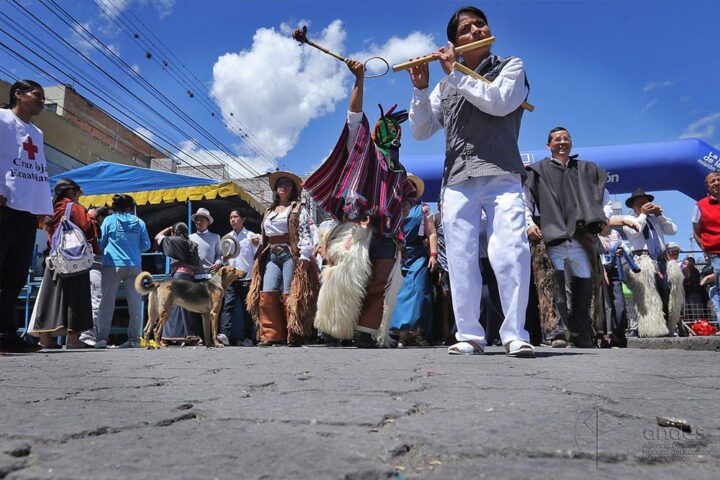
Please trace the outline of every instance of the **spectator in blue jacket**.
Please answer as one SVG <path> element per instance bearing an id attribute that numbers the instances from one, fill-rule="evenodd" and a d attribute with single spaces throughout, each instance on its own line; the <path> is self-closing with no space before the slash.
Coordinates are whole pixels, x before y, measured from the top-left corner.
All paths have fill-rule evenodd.
<path id="1" fill-rule="evenodd" d="M 106 348 L 115 306 L 115 301 L 120 282 L 124 281 L 124 289 L 129 311 L 128 340 L 118 348 L 138 348 L 141 329 L 141 295 L 134 289 L 134 280 L 141 271 L 141 253 L 149 249 L 151 245 L 145 223 L 133 213 L 135 205 L 134 199 L 130 195 L 118 194 L 113 196 L 112 208 L 115 213 L 107 217 L 101 226 L 101 247 L 103 251 L 103 261 L 101 285 L 102 294 L 98 318 L 98 331 L 95 348 Z"/>

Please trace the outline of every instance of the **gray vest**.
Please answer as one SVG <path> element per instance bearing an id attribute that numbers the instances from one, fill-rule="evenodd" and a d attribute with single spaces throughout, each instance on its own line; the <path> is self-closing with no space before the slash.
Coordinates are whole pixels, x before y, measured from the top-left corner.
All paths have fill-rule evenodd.
<path id="1" fill-rule="evenodd" d="M 504 117 L 494 116 L 483 112 L 466 100 L 452 84 L 444 78 L 440 83 L 440 92 L 443 114 L 443 123 L 446 133 L 446 156 L 444 168 L 444 184 L 453 185 L 474 177 L 515 173 L 524 177 L 525 173 L 517 143 L 523 110 L 522 106 Z M 495 80 L 504 67 L 513 57 L 501 58 L 495 55 L 491 55 L 482 61 L 475 71 L 491 81 Z M 526 78 L 525 83 L 529 86 Z"/>

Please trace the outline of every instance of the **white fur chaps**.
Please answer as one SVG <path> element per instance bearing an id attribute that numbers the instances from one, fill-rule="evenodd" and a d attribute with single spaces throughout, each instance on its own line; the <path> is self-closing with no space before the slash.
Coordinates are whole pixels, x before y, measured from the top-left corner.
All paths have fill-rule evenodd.
<path id="1" fill-rule="evenodd" d="M 677 261 L 675 260 L 668 260 L 667 265 L 667 277 L 670 284 L 669 313 L 667 321 L 667 326 L 670 333 L 672 333 L 674 329 L 678 324 L 680 320 L 682 308 L 685 302 L 684 289 L 683 284 L 684 276 Z"/>
<path id="2" fill-rule="evenodd" d="M 352 339 L 360 315 L 367 284 L 373 271 L 369 256 L 369 248 L 373 229 L 353 222 L 346 222 L 337 226 L 328 234 L 328 238 L 320 240 L 325 244 L 325 256 L 329 264 L 323 268 L 321 276 L 321 287 L 319 292 L 316 317 L 314 323 L 316 328 L 338 339 L 345 340 Z"/>
<path id="3" fill-rule="evenodd" d="M 643 337 L 659 337 L 669 334 L 664 317 L 661 298 L 657 290 L 655 281 L 656 263 L 647 255 L 640 255 L 634 258 L 641 271 L 637 273 L 632 272 L 625 262 L 623 267 L 626 278 L 626 283 L 633 294 L 638 324 L 638 336 Z"/>

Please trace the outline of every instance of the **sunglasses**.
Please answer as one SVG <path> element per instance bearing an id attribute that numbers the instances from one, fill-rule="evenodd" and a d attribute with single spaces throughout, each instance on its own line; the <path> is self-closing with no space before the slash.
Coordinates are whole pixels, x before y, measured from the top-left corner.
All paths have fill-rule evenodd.
<path id="1" fill-rule="evenodd" d="M 289 180 L 280 180 L 276 182 L 276 187 L 291 187 L 293 184 L 293 182 Z"/>

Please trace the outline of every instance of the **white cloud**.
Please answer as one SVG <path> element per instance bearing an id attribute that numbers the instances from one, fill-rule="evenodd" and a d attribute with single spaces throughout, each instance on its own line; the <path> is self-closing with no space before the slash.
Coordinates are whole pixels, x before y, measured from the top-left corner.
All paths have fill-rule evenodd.
<path id="1" fill-rule="evenodd" d="M 688 138 L 695 138 L 710 139 L 714 135 L 717 123 L 720 123 L 720 111 L 706 116 L 690 124 L 685 130 L 680 137 L 681 139 Z"/>
<path id="2" fill-rule="evenodd" d="M 151 142 L 154 141 L 155 137 L 154 133 L 145 127 L 139 126 L 138 127 L 134 129 L 134 132 L 142 139 L 147 142 Z"/>
<path id="3" fill-rule="evenodd" d="M 209 150 L 201 148 L 194 142 L 190 140 L 181 142 L 179 151 L 175 153 L 176 158 L 180 160 L 180 165 L 209 166 L 215 166 L 222 163 L 228 167 L 230 175 L 235 178 L 244 177 L 252 177 L 262 173 L 275 170 L 276 165 L 259 158 L 240 155 L 232 155 L 220 150 Z M 248 165 L 251 171 L 241 166 L 240 164 Z"/>
<path id="4" fill-rule="evenodd" d="M 654 98 L 643 107 L 642 110 L 643 112 L 648 110 L 654 106 L 658 101 L 658 97 Z"/>
<path id="5" fill-rule="evenodd" d="M 105 52 L 105 49 L 102 44 L 92 37 L 92 26 L 88 21 L 87 23 L 77 24 L 73 25 L 70 37 L 68 41 L 85 55 L 88 56 L 95 50 L 101 52 Z M 115 55 L 120 56 L 120 50 L 118 46 L 114 44 L 105 44 L 108 50 L 114 53 Z"/>
<path id="6" fill-rule="evenodd" d="M 139 65 L 137 64 L 133 64 L 132 63 L 131 68 L 135 73 L 140 74 L 141 70 Z"/>
<path id="7" fill-rule="evenodd" d="M 341 62 L 307 45 L 301 45 L 281 31 L 288 31 L 288 25 L 282 25 L 280 33 L 272 28 L 261 28 L 256 31 L 251 48 L 237 53 L 227 53 L 219 57 L 213 68 L 213 82 L 211 93 L 220 107 L 227 122 L 234 123 L 233 118 L 248 126 L 254 138 L 275 157 L 282 157 L 297 144 L 300 133 L 313 119 L 334 111 L 336 104 L 347 95 L 347 79 L 350 74 Z M 342 52 L 345 35 L 341 21 L 336 20 L 314 37 L 318 43 L 333 51 Z"/>
<path id="8" fill-rule="evenodd" d="M 171 14 L 174 6 L 177 0 L 153 0 L 153 4 L 157 11 L 160 19 L 162 19 Z"/>
<path id="9" fill-rule="evenodd" d="M 678 83 L 681 79 L 676 79 L 677 80 L 653 81 L 647 82 L 642 89 L 643 93 L 648 93 L 658 89 L 667 88 L 672 86 Z"/>
<path id="10" fill-rule="evenodd" d="M 124 11 L 130 7 L 134 0 L 100 0 L 98 5 L 103 15 L 109 19 L 114 19 L 121 15 Z M 177 0 L 151 0 L 151 3 L 157 11 L 160 19 L 162 19 L 171 14 L 176 1 Z M 139 4 L 145 4 L 147 0 L 139 0 Z"/>
<path id="11" fill-rule="evenodd" d="M 235 53 L 227 53 L 219 57 L 213 68 L 213 82 L 211 93 L 220 107 L 227 122 L 233 124 L 235 118 L 248 127 L 254 139 L 276 158 L 284 157 L 298 142 L 301 133 L 311 120 L 333 112 L 339 102 L 349 95 L 349 71 L 341 62 L 307 45 L 300 45 L 289 36 L 294 27 L 284 22 L 279 28 L 261 28 L 256 31 L 251 48 Z M 417 31 L 404 38 L 392 37 L 382 45 L 372 44 L 364 52 L 358 52 L 350 57 L 364 60 L 371 56 L 381 55 L 391 64 L 433 51 L 435 47 L 431 36 Z M 346 35 L 342 21 L 335 20 L 319 33 L 313 33 L 311 39 L 328 49 L 342 54 Z M 368 68 L 374 68 L 376 63 L 368 64 Z"/>
<path id="12" fill-rule="evenodd" d="M 417 31 L 411 33 L 405 38 L 393 36 L 382 45 L 372 44 L 365 51 L 354 53 L 351 57 L 364 61 L 370 57 L 379 56 L 384 58 L 391 66 L 395 64 L 403 62 L 415 57 L 426 55 L 436 50 L 437 48 L 431 35 Z M 368 63 L 367 67 L 370 74 L 378 73 L 384 69 L 384 65 L 380 60 L 375 60 Z"/>

